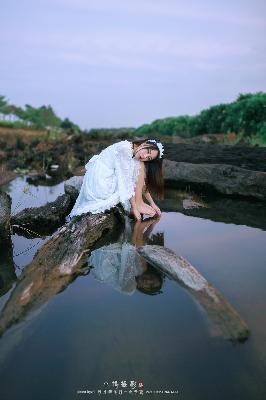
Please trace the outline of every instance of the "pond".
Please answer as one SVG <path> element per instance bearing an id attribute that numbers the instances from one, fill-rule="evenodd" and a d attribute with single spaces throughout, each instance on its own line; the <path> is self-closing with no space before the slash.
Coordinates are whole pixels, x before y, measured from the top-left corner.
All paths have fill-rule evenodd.
<path id="1" fill-rule="evenodd" d="M 37 250 L 48 238 L 28 239 L 16 234 L 12 236 L 14 265 L 10 262 L 11 271 L 3 271 L 0 304 L 0 327 L 3 333 L 0 339 L 0 376 L 1 400 L 22 399 L 89 399 L 119 396 L 124 399 L 143 397 L 158 399 L 179 398 L 183 400 L 244 399 L 258 399 L 266 398 L 265 370 L 266 366 L 266 264 L 266 216 L 260 204 L 229 199 L 217 199 L 209 203 L 208 209 L 179 209 L 177 191 L 169 191 L 162 206 L 162 217 L 151 225 L 147 223 L 136 231 L 142 241 L 149 234 L 148 243 L 157 243 L 171 249 L 186 259 L 216 288 L 239 313 L 250 329 L 250 337 L 244 342 L 233 342 L 215 334 L 203 308 L 186 289 L 165 275 L 161 275 L 148 265 L 142 271 L 139 265 L 130 279 L 126 279 L 128 263 L 123 257 L 125 241 L 136 228 L 130 223 L 129 232 L 122 231 L 119 238 L 104 242 L 93 250 L 83 274 L 75 277 L 54 297 L 52 287 L 43 288 L 43 297 L 30 299 L 34 305 L 30 308 L 24 307 L 22 317 L 7 324 L 5 308 L 16 309 L 17 303 L 12 295 L 22 272 L 31 261 Z M 33 186 L 27 184 L 25 178 L 17 178 L 4 188 L 12 195 L 12 205 L 14 213 L 25 207 L 41 205 L 53 200 L 64 191 L 63 184 L 52 186 Z M 146 280 L 138 279 L 146 268 L 150 273 Z M 111 249 L 116 258 L 115 262 L 108 255 Z M 119 258 L 120 268 L 114 268 Z M 88 268 L 91 261 L 94 268 Z"/>

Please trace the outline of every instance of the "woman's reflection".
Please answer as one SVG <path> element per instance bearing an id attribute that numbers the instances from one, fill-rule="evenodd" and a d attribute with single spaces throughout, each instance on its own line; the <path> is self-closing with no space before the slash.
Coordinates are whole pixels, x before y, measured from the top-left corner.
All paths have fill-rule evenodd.
<path id="1" fill-rule="evenodd" d="M 134 222 L 127 219 L 125 229 L 117 242 L 102 247 L 91 252 L 89 259 L 89 264 L 93 267 L 91 271 L 92 276 L 97 280 L 108 284 L 120 292 L 125 294 L 132 295 L 136 289 L 146 294 L 153 295 L 161 293 L 164 276 L 144 260 L 137 252 L 135 248 L 148 244 L 154 244 L 163 245 L 163 233 L 158 233 L 152 236 L 152 231 L 159 220 L 159 218 Z"/>

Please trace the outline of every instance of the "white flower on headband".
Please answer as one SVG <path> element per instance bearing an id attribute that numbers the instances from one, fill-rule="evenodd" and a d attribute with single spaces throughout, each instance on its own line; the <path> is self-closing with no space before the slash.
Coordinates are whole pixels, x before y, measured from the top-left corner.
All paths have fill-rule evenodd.
<path id="1" fill-rule="evenodd" d="M 164 154 L 164 149 L 162 143 L 158 142 L 155 140 L 151 139 L 151 140 L 146 141 L 152 143 L 156 144 L 157 148 L 158 147 L 159 151 L 160 155 L 159 153 L 159 158 L 162 158 L 163 152 Z"/>

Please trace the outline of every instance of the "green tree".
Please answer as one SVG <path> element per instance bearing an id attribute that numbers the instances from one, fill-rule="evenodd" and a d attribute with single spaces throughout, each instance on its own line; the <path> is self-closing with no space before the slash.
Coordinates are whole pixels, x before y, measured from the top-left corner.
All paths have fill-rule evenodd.
<path id="1" fill-rule="evenodd" d="M 8 102 L 5 96 L 1 95 L 0 96 L 0 114 L 1 114 L 3 119 L 5 119 L 5 117 L 8 113 Z"/>
<path id="2" fill-rule="evenodd" d="M 66 118 L 61 122 L 60 127 L 65 130 L 76 133 L 76 132 L 80 132 L 80 130 L 79 126 L 75 124 L 70 120 L 67 118 Z"/>
<path id="3" fill-rule="evenodd" d="M 235 102 L 227 104 L 222 104 L 216 105 L 202 111 L 197 116 L 183 116 L 166 118 L 154 121 L 150 124 L 146 124 L 136 129 L 135 134 L 152 135 L 152 134 L 165 135 L 179 135 L 185 137 L 189 137 L 197 135 L 208 134 L 225 133 L 232 132 L 240 134 L 248 138 L 254 135 L 258 135 L 262 138 L 266 137 L 266 93 L 259 92 L 254 94 L 248 93 L 239 95 Z"/>

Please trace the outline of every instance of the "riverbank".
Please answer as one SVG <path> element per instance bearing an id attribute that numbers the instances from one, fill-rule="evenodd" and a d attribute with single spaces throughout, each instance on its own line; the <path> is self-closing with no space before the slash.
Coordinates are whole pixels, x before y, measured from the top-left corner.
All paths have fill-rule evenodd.
<path id="1" fill-rule="evenodd" d="M 234 145 L 224 144 L 230 140 L 235 141 L 235 136 L 231 135 L 203 135 L 197 138 L 185 139 L 178 137 L 165 137 L 161 139 L 165 145 L 165 156 L 164 167 L 167 186 L 182 189 L 191 188 L 201 193 L 206 191 L 219 193 L 226 195 L 249 197 L 264 201 L 266 200 L 266 148 L 255 146 Z M 19 175 L 27 175 L 27 181 L 35 185 L 49 185 L 61 182 L 75 175 L 83 175 L 86 162 L 95 154 L 99 154 L 101 150 L 113 143 L 123 139 L 132 140 L 131 137 L 103 135 L 99 137 L 85 133 L 72 134 L 65 132 L 55 136 L 51 136 L 48 131 L 39 131 L 7 128 L 0 128 L 0 160 L 1 172 L 0 185 L 6 183 Z"/>

